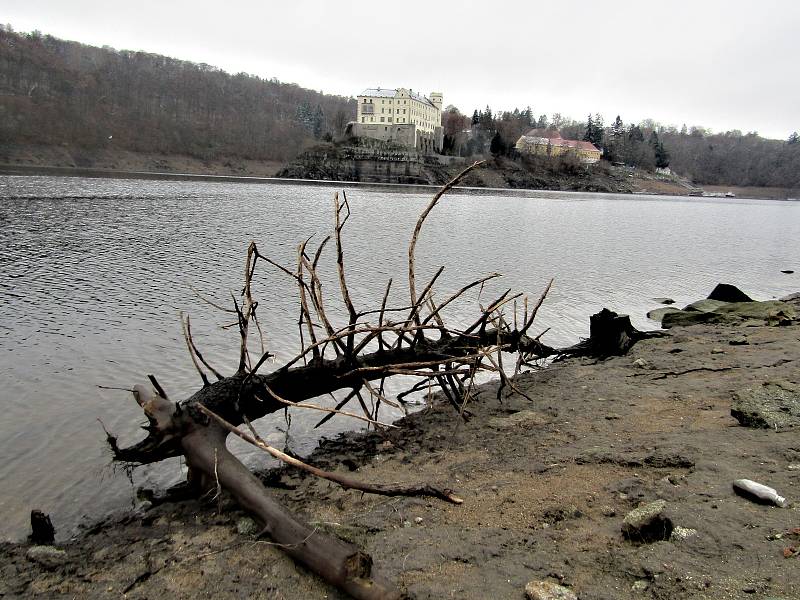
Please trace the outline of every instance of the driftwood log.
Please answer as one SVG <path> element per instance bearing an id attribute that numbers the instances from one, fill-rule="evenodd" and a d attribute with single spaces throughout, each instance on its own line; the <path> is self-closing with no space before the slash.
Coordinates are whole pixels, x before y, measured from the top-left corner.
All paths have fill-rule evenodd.
<path id="1" fill-rule="evenodd" d="M 442 196 L 480 163 L 475 163 L 443 187 L 421 214 L 412 233 L 408 251 L 408 305 L 397 307 L 386 306 L 393 281 L 388 282 L 381 304 L 370 310 L 356 310 L 348 290 L 341 233 L 350 214 L 346 196 L 334 195 L 334 230 L 312 254 L 306 241 L 298 246 L 296 267 L 287 268 L 260 254 L 254 242 L 249 246 L 245 263 L 244 286 L 232 309 L 216 306 L 235 315 L 240 335 L 239 364 L 236 373 L 225 377 L 208 363 L 193 341 L 189 317 L 184 320 L 184 335 L 191 358 L 204 384 L 200 390 L 179 402 L 172 401 L 154 376 L 149 376 L 151 385 L 136 385 L 132 392 L 148 420 L 146 438 L 130 447 L 120 447 L 115 436 L 107 434 L 114 460 L 134 466 L 149 464 L 182 454 L 189 468 L 189 483 L 199 494 L 213 488 L 226 490 L 264 526 L 263 533 L 299 562 L 356 599 L 400 598 L 400 593 L 373 573 L 371 558 L 355 546 L 311 528 L 272 499 L 267 489 L 225 446 L 231 432 L 290 465 L 335 482 L 345 488 L 387 495 L 425 495 L 456 503 L 462 502 L 451 489 L 428 483 L 408 485 L 359 481 L 315 468 L 268 445 L 253 429 L 251 422 L 287 407 L 317 410 L 325 414 L 320 423 L 339 414 L 385 428 L 378 418 L 381 404 L 399 405 L 404 394 L 393 400 L 383 394 L 384 380 L 397 374 L 417 376 L 420 380 L 411 390 L 439 389 L 455 409 L 454 418 L 467 418 L 466 404 L 472 394 L 477 371 L 498 372 L 503 386 L 515 387 L 502 368 L 502 353 L 517 354 L 516 371 L 541 359 L 566 355 L 624 353 L 640 336 L 625 319 L 607 311 L 592 317 L 590 340 L 562 351 L 548 346 L 528 333 L 553 281 L 533 304 L 510 290 L 480 308 L 471 324 L 453 329 L 445 324 L 443 310 L 454 301 L 499 275 L 494 274 L 472 281 L 437 305 L 431 291 L 444 266 L 418 291 L 415 270 L 415 247 L 425 219 Z M 251 356 L 249 343 L 253 327 L 262 334 L 250 286 L 259 263 L 272 265 L 294 281 L 298 291 L 300 352 L 292 360 L 268 373 L 258 371 L 272 355 L 261 343 L 260 357 Z M 339 291 L 348 316 L 346 323 L 335 327 L 327 314 L 317 267 L 331 238 L 335 249 Z M 348 391 L 334 409 L 322 407 L 312 400 L 339 391 Z M 345 405 L 356 400 L 361 412 L 345 412 Z M 374 400 L 370 410 L 364 396 Z"/>

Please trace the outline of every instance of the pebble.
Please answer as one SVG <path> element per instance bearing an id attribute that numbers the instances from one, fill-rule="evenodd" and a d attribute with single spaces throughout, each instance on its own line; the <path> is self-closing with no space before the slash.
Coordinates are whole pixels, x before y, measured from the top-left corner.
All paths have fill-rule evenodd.
<path id="1" fill-rule="evenodd" d="M 749 341 L 748 341 L 747 337 L 742 335 L 743 336 L 738 336 L 731 339 L 729 342 L 730 345 L 749 345 Z"/>
<path id="2" fill-rule="evenodd" d="M 27 560 L 33 561 L 48 569 L 57 567 L 67 562 L 67 555 L 65 551 L 56 548 L 52 546 L 32 546 L 26 553 Z"/>
<path id="3" fill-rule="evenodd" d="M 684 540 L 697 535 L 697 530 L 695 529 L 678 526 L 673 530 L 670 539 L 674 541 Z"/>
<path id="4" fill-rule="evenodd" d="M 531 581 L 526 585 L 525 590 L 528 600 L 578 600 L 576 594 L 566 587 L 547 581 Z"/>
<path id="5" fill-rule="evenodd" d="M 713 347 L 711 351 L 711 354 L 724 354 L 725 351 L 721 348 L 717 347 Z"/>
<path id="6" fill-rule="evenodd" d="M 645 592 L 649 586 L 649 582 L 646 580 L 636 580 L 631 587 L 632 592 Z"/>
<path id="7" fill-rule="evenodd" d="M 673 531 L 673 525 L 670 519 L 664 515 L 666 500 L 659 500 L 639 507 L 628 513 L 624 519 L 621 529 L 624 537 L 631 540 L 645 543 L 669 539 Z"/>
<path id="8" fill-rule="evenodd" d="M 423 518 L 418 516 L 414 518 L 414 522 L 417 524 L 421 524 L 423 522 Z"/>
<path id="9" fill-rule="evenodd" d="M 601 514 L 606 517 L 612 517 L 616 516 L 617 512 L 616 511 L 613 507 L 609 506 L 603 506 L 601 509 Z"/>
<path id="10" fill-rule="evenodd" d="M 789 464 L 787 467 L 788 470 L 793 471 L 800 471 L 800 463 L 796 463 L 794 464 Z"/>
<path id="11" fill-rule="evenodd" d="M 237 523 L 237 532 L 241 535 L 255 535 L 260 530 L 257 524 L 251 517 L 242 517 Z"/>
<path id="12" fill-rule="evenodd" d="M 639 358 L 633 361 L 633 365 L 637 367 L 638 368 L 646 368 L 650 365 L 649 364 L 646 360 L 642 358 Z"/>

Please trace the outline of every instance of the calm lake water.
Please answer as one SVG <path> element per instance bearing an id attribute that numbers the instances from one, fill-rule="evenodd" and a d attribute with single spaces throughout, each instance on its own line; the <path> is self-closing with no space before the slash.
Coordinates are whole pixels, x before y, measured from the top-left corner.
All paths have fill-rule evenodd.
<path id="1" fill-rule="evenodd" d="M 195 339 L 209 361 L 225 373 L 233 373 L 238 359 L 238 332 L 222 328 L 231 318 L 197 299 L 193 291 L 230 306 L 230 293 L 240 290 L 246 246 L 255 239 L 261 252 L 288 266 L 294 265 L 296 244 L 313 234 L 318 241 L 331 230 L 333 188 L 315 185 L 219 183 L 4 176 L 0 178 L 0 457 L 0 538 L 19 538 L 27 532 L 28 511 L 36 506 L 50 513 L 61 537 L 69 536 L 84 516 L 94 518 L 131 505 L 133 484 L 167 485 L 181 477 L 180 461 L 136 471 L 132 481 L 111 467 L 100 422 L 127 442 L 136 441 L 143 414 L 127 392 L 99 389 L 98 385 L 128 388 L 154 372 L 173 398 L 187 397 L 200 383 L 186 352 L 179 321 L 181 310 L 191 315 Z M 447 265 L 437 292 L 440 299 L 480 275 L 498 271 L 505 276 L 484 293 L 484 299 L 509 287 L 537 297 L 551 276 L 557 280 L 537 320 L 538 330 L 553 327 L 544 340 L 553 345 L 569 344 L 588 334 L 588 316 L 603 307 L 630 313 L 638 327 L 653 328 L 643 315 L 656 305 L 651 298 L 669 295 L 680 305 L 706 296 L 717 282 L 734 283 L 761 300 L 800 290 L 798 275 L 782 275 L 781 269 L 800 269 L 800 204 L 787 202 L 534 192 L 508 194 L 487 192 L 447 195 L 426 222 L 417 250 L 419 281 L 427 280 L 439 265 Z M 417 216 L 430 198 L 430 192 L 385 190 L 345 185 L 353 212 L 345 233 L 345 254 L 351 291 L 358 308 L 378 305 L 388 277 L 394 278 L 397 303 L 405 302 L 407 244 Z M 259 267 L 256 289 L 269 349 L 283 362 L 298 350 L 296 289 L 281 272 Z M 315 446 L 319 432 L 303 433 L 312 416 L 295 414 L 289 440 L 293 450 L 305 453 Z M 261 420 L 258 427 L 267 438 L 282 444 L 285 426 L 282 415 Z M 454 309 L 452 324 L 464 324 L 476 314 L 476 294 Z M 337 297 L 333 252 L 327 252 L 327 299 L 335 313 Z M 337 416 L 321 432 L 326 436 L 354 426 Z M 264 459 L 236 445 L 251 464 L 264 464 Z"/>

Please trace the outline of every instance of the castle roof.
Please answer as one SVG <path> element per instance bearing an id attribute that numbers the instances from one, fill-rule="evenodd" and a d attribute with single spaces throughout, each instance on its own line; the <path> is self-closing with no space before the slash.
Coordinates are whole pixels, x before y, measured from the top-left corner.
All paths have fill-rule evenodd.
<path id="1" fill-rule="evenodd" d="M 553 146 L 564 147 L 590 151 L 600 151 L 595 145 L 588 141 L 570 140 L 561 138 L 560 133 L 556 130 L 533 129 L 526 133 L 523 137 L 528 139 L 529 143 L 540 144 L 549 144 Z"/>
<path id="2" fill-rule="evenodd" d="M 379 88 L 366 88 L 359 96 L 386 98 L 395 98 L 399 90 L 398 88 L 391 88 L 387 89 L 378 87 Z M 416 93 L 411 90 L 406 90 L 412 99 L 428 104 L 436 108 L 436 105 L 429 99 L 423 95 Z"/>

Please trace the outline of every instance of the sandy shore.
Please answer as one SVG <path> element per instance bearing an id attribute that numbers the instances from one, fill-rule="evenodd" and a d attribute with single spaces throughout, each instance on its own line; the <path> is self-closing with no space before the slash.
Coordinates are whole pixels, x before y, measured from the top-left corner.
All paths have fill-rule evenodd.
<path id="1" fill-rule="evenodd" d="M 469 407 L 475 417 L 459 425 L 451 407 L 440 404 L 404 419 L 400 429 L 384 434 L 349 435 L 323 444 L 309 461 L 376 481 L 429 481 L 453 487 L 466 501 L 460 506 L 420 498 L 387 498 L 344 491 L 329 483 L 287 471 L 270 473 L 276 496 L 319 528 L 360 544 L 374 556 L 375 568 L 416 598 L 523 599 L 525 583 L 533 579 L 550 580 L 571 588 L 582 600 L 629 598 L 800 598 L 800 557 L 788 549 L 800 546 L 800 493 L 800 443 L 796 431 L 742 428 L 730 413 L 734 393 L 769 381 L 800 385 L 800 324 L 780 327 L 695 326 L 671 329 L 664 338 L 639 342 L 628 355 L 605 360 L 573 359 L 518 377 L 516 384 L 531 400 L 513 392 L 496 399 L 496 384 L 485 385 Z M 96 525 L 68 545 L 50 568 L 26 559 L 26 545 L 7 545 L 0 547 L 0 596 L 62 598 L 261 598 L 294 600 L 344 597 L 264 541 L 236 530 L 251 525 L 228 500 L 220 504 L 192 501 L 165 505 Z M 623 517 L 638 505 L 660 499 L 666 500 L 666 514 L 683 534 L 647 545 L 628 541 L 620 534 Z M 775 486 L 790 501 L 787 509 L 760 505 L 735 495 L 730 484 L 741 477 Z"/>

